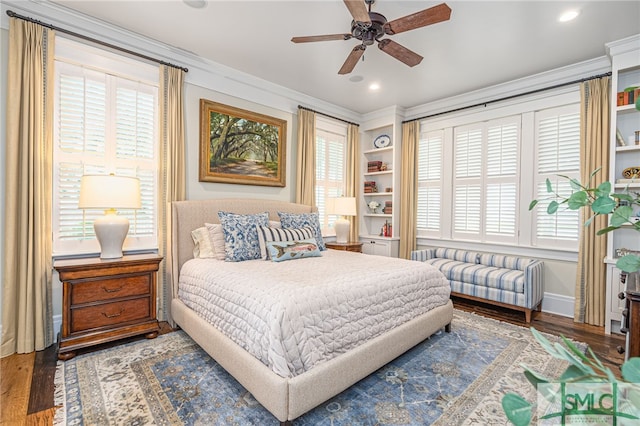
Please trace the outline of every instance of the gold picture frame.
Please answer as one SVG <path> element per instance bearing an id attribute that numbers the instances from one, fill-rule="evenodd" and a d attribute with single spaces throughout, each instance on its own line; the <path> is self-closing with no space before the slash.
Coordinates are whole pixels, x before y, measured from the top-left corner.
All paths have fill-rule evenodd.
<path id="1" fill-rule="evenodd" d="M 200 98 L 200 140 L 199 181 L 253 185 L 284 187 L 286 182 L 285 178 L 286 164 L 286 120 L 276 118 Z"/>

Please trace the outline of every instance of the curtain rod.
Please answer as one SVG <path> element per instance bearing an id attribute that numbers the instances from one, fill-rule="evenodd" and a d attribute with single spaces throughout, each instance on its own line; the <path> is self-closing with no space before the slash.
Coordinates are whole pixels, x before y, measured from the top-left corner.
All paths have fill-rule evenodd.
<path id="1" fill-rule="evenodd" d="M 100 45 L 123 52 L 154 62 L 164 65 L 183 70 L 184 72 L 188 72 L 188 68 L 176 65 L 151 57 L 102 41 L 68 30 L 57 27 L 51 24 L 47 24 L 32 18 L 20 15 L 8 9 L 6 13 L 8 16 L 41 25 L 41 26 L 85 40 Z"/>
<path id="2" fill-rule="evenodd" d="M 580 83 L 591 80 L 604 77 L 611 76 L 612 72 L 605 73 L 563 83 L 522 93 L 475 104 L 437 113 L 403 121 L 402 124 L 406 123 L 438 116 L 480 106 L 485 106 L 492 103 L 508 100 L 518 97 L 529 95 L 570 85 Z"/>
<path id="3" fill-rule="evenodd" d="M 349 124 L 354 125 L 359 127 L 359 124 L 355 123 L 333 116 L 320 112 L 314 110 L 309 108 L 298 105 L 298 108 L 301 109 L 316 113 L 324 116 L 330 118 Z"/>

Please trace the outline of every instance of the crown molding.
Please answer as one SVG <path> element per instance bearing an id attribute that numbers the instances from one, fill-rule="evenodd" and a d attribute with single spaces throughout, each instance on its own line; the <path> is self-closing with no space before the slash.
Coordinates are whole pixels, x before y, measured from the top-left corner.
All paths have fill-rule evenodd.
<path id="1" fill-rule="evenodd" d="M 48 0 L 3 0 L 0 8 L 2 13 L 0 20 L 0 27 L 9 30 L 9 18 L 6 14 L 7 9 L 40 21 L 130 50 L 151 57 L 188 68 L 189 72 L 185 75 L 185 82 L 197 86 L 266 106 L 296 114 L 298 105 L 308 105 L 314 108 L 348 121 L 359 122 L 362 118 L 361 114 L 239 71 L 227 66 L 201 57 L 192 52 L 172 46 L 110 24 L 85 14 L 73 10 Z"/>

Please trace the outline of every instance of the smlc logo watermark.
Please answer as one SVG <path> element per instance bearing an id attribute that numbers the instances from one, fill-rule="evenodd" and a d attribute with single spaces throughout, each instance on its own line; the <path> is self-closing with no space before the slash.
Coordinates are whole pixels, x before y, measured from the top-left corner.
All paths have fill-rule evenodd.
<path id="1" fill-rule="evenodd" d="M 538 403 L 537 416 L 539 425 L 568 425 L 589 424 L 623 426 L 640 425 L 640 384 L 624 383 L 586 383 L 582 382 L 570 383 L 561 383 L 538 384 Z"/>

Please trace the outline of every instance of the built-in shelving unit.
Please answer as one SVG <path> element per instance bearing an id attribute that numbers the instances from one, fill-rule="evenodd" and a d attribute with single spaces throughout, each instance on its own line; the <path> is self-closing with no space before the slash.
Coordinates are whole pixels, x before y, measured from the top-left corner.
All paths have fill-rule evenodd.
<path id="1" fill-rule="evenodd" d="M 640 86 L 640 36 L 636 36 L 607 45 L 608 52 L 612 62 L 611 92 L 611 118 L 609 179 L 612 183 L 616 192 L 633 191 L 640 191 L 640 179 L 630 181 L 623 176 L 623 171 L 629 167 L 640 167 L 640 142 L 637 141 L 640 129 L 640 113 L 633 104 L 623 105 L 617 105 L 617 94 L 629 86 Z M 619 331 L 623 312 L 625 308 L 625 301 L 617 296 L 624 291 L 624 283 L 621 277 L 620 270 L 615 266 L 618 249 L 640 250 L 640 234 L 631 226 L 625 226 L 608 234 L 607 251 L 607 281 L 605 323 L 605 330 L 606 334 Z"/>
<path id="2" fill-rule="evenodd" d="M 399 239 L 397 235 L 399 230 L 399 210 L 400 202 L 398 189 L 400 180 L 399 172 L 400 158 L 401 122 L 392 117 L 388 119 L 374 120 L 362 125 L 361 146 L 362 159 L 361 168 L 360 198 L 359 202 L 360 210 L 360 240 L 363 244 L 363 253 L 370 254 L 397 257 L 399 249 Z M 383 134 L 389 137 L 390 141 L 389 145 L 384 147 L 376 147 L 373 142 Z M 380 205 L 374 212 L 369 207 L 370 202 L 376 202 Z"/>

